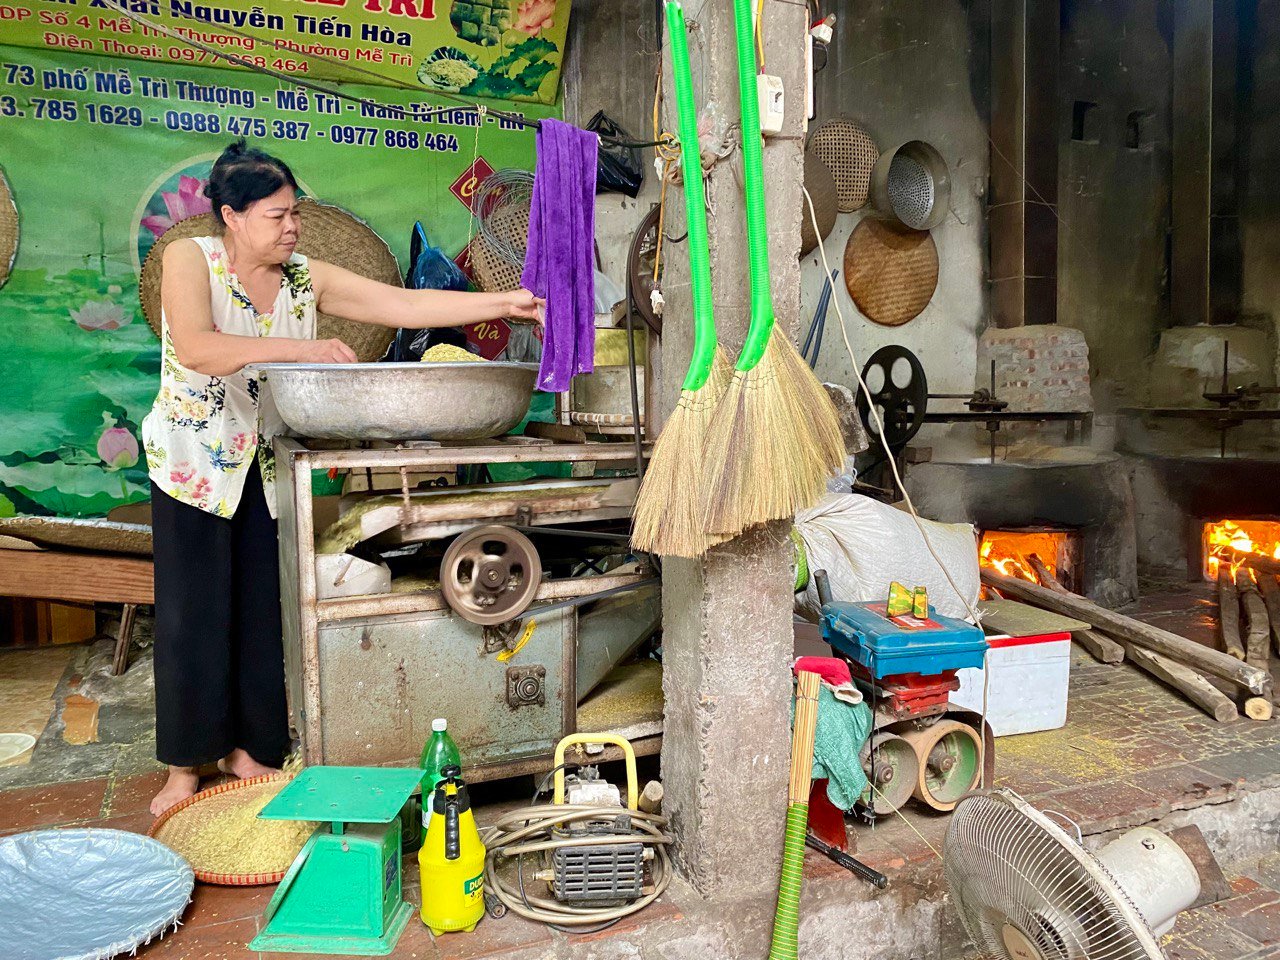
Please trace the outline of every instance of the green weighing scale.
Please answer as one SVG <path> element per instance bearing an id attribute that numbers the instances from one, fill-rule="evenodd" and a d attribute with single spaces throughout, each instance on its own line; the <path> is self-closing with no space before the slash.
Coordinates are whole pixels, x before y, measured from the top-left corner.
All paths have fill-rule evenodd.
<path id="1" fill-rule="evenodd" d="M 292 864 L 265 909 L 266 926 L 248 946 L 258 952 L 291 952 L 377 956 L 390 954 L 415 910 L 402 896 L 400 811 L 419 785 L 422 773 L 420 769 L 317 766 L 304 769 L 261 810 L 261 819 L 321 821 Z"/>

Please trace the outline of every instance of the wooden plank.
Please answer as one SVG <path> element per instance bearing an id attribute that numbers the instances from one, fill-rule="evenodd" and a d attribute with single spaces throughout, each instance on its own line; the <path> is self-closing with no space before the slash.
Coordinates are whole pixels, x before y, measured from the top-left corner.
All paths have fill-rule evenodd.
<path id="1" fill-rule="evenodd" d="M 1262 694 L 1270 690 L 1270 676 L 1243 662 L 1180 636 L 1111 611 L 1075 594 L 1061 594 L 1035 584 L 1002 575 L 987 567 L 980 571 L 983 583 L 1011 596 L 1090 623 L 1116 640 L 1125 640 L 1201 671 L 1231 682 L 1254 694 Z"/>
<path id="2" fill-rule="evenodd" d="M 983 627 L 1011 636 L 1031 636 L 1049 633 L 1068 632 L 1087 629 L 1090 625 L 1083 621 L 1048 611 L 1033 605 L 1011 600 L 983 600 L 978 605 Z"/>
<path id="3" fill-rule="evenodd" d="M 70 601 L 147 604 L 154 604 L 154 582 L 153 567 L 151 559 L 94 554 L 0 549 L 0 592 L 7 596 Z"/>
<path id="4" fill-rule="evenodd" d="M 1175 842 L 1191 860 L 1199 876 L 1201 891 L 1196 900 L 1186 909 L 1193 910 L 1199 907 L 1233 898 L 1235 893 L 1208 845 L 1199 827 L 1193 824 L 1167 832 L 1167 836 Z"/>
<path id="5" fill-rule="evenodd" d="M 1204 678 L 1186 666 L 1135 645 L 1126 643 L 1124 647 L 1131 663 L 1177 691 L 1219 722 L 1225 723 L 1238 719 L 1238 710 L 1232 701 Z"/>

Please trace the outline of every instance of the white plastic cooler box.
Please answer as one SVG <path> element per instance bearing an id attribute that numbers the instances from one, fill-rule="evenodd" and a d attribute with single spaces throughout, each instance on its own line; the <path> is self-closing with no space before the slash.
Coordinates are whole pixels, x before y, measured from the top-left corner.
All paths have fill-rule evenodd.
<path id="1" fill-rule="evenodd" d="M 1065 631 L 1024 637 L 988 636 L 987 667 L 991 672 L 987 696 L 987 719 L 996 737 L 1056 729 L 1066 725 L 1070 664 L 1070 634 Z M 983 668 L 967 668 L 957 671 L 961 686 L 950 698 L 954 704 L 975 711 L 983 710 Z"/>

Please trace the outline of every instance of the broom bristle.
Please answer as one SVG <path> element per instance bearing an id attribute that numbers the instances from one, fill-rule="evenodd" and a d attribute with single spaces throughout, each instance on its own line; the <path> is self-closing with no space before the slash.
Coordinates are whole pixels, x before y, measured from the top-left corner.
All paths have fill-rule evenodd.
<path id="1" fill-rule="evenodd" d="M 823 495 L 828 477 L 845 462 L 845 450 L 835 407 L 788 337 L 776 327 L 761 361 L 749 372 L 736 371 L 707 433 L 706 452 L 707 472 L 702 501 L 704 529 L 714 535 L 735 536 L 750 527 L 774 519 L 792 519 L 798 511 L 814 504 Z"/>
<path id="2" fill-rule="evenodd" d="M 729 382 L 731 367 L 722 350 L 717 348 L 708 380 L 700 389 L 682 391 L 678 403 L 656 441 L 633 511 L 632 545 L 638 549 L 664 556 L 695 558 L 702 556 L 712 546 L 729 538 L 709 534 L 704 530 L 701 495 L 705 463 L 707 430 Z"/>
<path id="3" fill-rule="evenodd" d="M 805 412 L 813 440 L 815 453 L 825 470 L 824 480 L 840 472 L 846 465 L 847 449 L 837 409 L 825 387 L 800 354 L 791 339 L 775 329 L 774 337 L 780 341 L 778 357 L 786 371 L 781 375 L 796 387 L 798 409 Z"/>

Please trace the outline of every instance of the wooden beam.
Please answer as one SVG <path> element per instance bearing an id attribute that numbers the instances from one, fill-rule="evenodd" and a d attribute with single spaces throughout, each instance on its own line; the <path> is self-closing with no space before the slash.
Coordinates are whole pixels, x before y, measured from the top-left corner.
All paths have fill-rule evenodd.
<path id="1" fill-rule="evenodd" d="M 133 557 L 43 550 L 39 551 L 0 549 L 0 595 L 57 600 L 150 605 L 154 603 L 154 580 L 152 560 Z"/>
<path id="2" fill-rule="evenodd" d="M 980 571 L 983 583 L 1015 598 L 1089 623 L 1116 639 L 1122 639 L 1209 674 L 1231 682 L 1254 694 L 1260 695 L 1270 690 L 1270 676 L 1225 654 L 1164 630 L 1111 611 L 1075 594 L 1060 594 L 1036 584 L 1005 576 L 987 567 Z"/>

